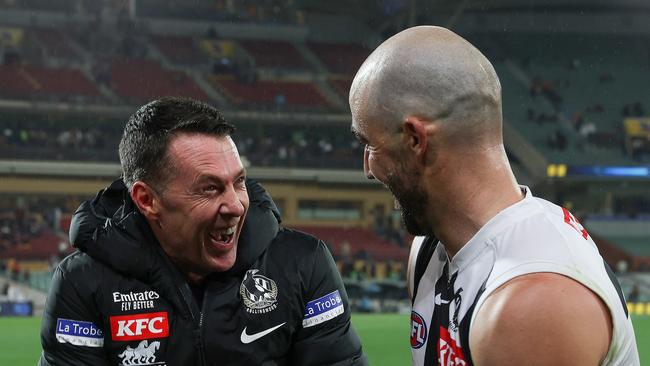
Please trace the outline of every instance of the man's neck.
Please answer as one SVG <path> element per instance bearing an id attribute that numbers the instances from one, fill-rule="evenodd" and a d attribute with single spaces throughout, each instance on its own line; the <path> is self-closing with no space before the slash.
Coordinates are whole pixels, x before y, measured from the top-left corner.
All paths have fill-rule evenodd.
<path id="1" fill-rule="evenodd" d="M 524 196 L 511 171 L 509 164 L 505 161 L 498 164 L 488 164 L 482 169 L 475 164 L 454 170 L 445 176 L 445 183 L 432 185 L 429 193 L 430 205 L 428 216 L 433 232 L 444 245 L 450 259 L 491 219 L 503 210 L 521 200 Z"/>

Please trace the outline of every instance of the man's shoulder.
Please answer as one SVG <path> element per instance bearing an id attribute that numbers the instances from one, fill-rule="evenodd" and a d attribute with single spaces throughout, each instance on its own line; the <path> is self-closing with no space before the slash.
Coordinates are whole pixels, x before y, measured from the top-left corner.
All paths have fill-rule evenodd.
<path id="1" fill-rule="evenodd" d="M 305 232 L 299 230 L 281 227 L 276 237 L 271 244 L 272 249 L 283 251 L 292 251 L 293 254 L 298 255 L 308 255 L 318 249 L 323 243 L 321 240 L 314 236 Z"/>
<path id="2" fill-rule="evenodd" d="M 66 277 L 88 276 L 96 273 L 105 271 L 105 265 L 97 261 L 87 254 L 81 251 L 77 250 L 66 257 L 60 262 L 57 269 Z M 89 277 L 89 279 L 97 280 L 97 277 Z"/>

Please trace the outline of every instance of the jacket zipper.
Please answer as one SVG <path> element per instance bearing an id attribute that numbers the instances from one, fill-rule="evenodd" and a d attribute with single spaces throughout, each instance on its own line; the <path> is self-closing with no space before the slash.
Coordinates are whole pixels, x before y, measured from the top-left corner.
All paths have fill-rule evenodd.
<path id="1" fill-rule="evenodd" d="M 207 295 L 207 287 L 204 291 L 202 303 L 200 311 L 198 330 L 199 354 L 200 364 L 203 365 L 207 365 L 205 357 L 204 343 L 203 338 L 203 331 L 202 329 Z"/>

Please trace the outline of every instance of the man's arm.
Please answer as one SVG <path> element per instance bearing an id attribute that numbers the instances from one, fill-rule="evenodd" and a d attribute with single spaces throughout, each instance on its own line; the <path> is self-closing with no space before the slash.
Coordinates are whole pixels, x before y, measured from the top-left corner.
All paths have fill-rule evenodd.
<path id="1" fill-rule="evenodd" d="M 39 366 L 70 365 L 108 365 L 103 346 L 103 337 L 98 320 L 99 314 L 91 309 L 86 302 L 90 300 L 87 293 L 85 297 L 79 293 L 72 282 L 65 274 L 61 266 L 56 269 L 48 296 L 41 327 L 41 340 L 43 351 L 39 362 Z M 62 265 L 68 264 L 72 260 L 79 260 L 77 253 L 62 263 Z M 85 278 L 77 281 L 92 281 L 92 279 Z"/>
<path id="2" fill-rule="evenodd" d="M 351 323 L 347 294 L 333 258 L 323 242 L 319 242 L 311 267 L 312 271 L 309 286 L 305 294 L 307 302 L 302 327 L 297 333 L 292 349 L 292 364 L 305 366 L 314 365 L 328 365 L 333 366 L 343 365 L 366 366 L 368 362 L 362 351 L 361 343 Z"/>
<path id="3" fill-rule="evenodd" d="M 596 294 L 583 285 L 567 277 L 552 273 L 536 273 L 517 277 L 505 283 L 487 298 L 475 317 L 469 337 L 473 360 L 476 366 L 541 365 L 553 365 L 592 366 L 599 365 L 606 355 L 612 338 L 612 320 L 607 306 Z"/>

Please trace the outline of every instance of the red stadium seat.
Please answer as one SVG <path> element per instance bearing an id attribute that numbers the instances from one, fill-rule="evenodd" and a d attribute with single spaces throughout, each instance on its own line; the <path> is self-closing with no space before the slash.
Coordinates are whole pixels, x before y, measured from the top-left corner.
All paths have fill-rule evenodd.
<path id="1" fill-rule="evenodd" d="M 363 62 L 370 53 L 368 49 L 356 44 L 343 44 L 321 43 L 309 43 L 309 48 L 315 53 L 331 72 L 336 73 L 352 75 L 357 71 Z"/>
<path id="2" fill-rule="evenodd" d="M 196 47 L 192 38 L 185 36 L 175 36 L 167 35 L 163 36 L 159 35 L 150 36 L 152 42 L 167 59 L 177 64 L 188 65 L 193 65 L 202 64 L 207 62 L 207 57 L 203 54 L 201 50 Z"/>
<path id="3" fill-rule="evenodd" d="M 287 105 L 291 106 L 314 107 L 327 107 L 328 103 L 318 90 L 313 84 L 305 82 L 263 81 L 259 81 L 252 84 L 245 84 L 231 78 L 220 78 L 212 77 L 211 82 L 219 89 L 225 92 L 235 104 L 258 104 L 270 106 L 274 105 L 276 96 L 280 94 L 284 95 Z"/>
<path id="4" fill-rule="evenodd" d="M 16 98 L 37 99 L 42 96 L 64 99 L 77 96 L 96 97 L 100 96 L 99 92 L 93 83 L 84 76 L 80 71 L 71 69 L 51 69 L 37 66 L 27 65 L 12 65 L 10 66 L 0 66 L 0 95 L 11 98 Z"/>
<path id="5" fill-rule="evenodd" d="M 339 254 L 342 243 L 347 241 L 350 245 L 352 256 L 364 250 L 369 256 L 375 260 L 390 260 L 405 261 L 408 256 L 408 250 L 391 243 L 381 238 L 373 232 L 367 229 L 359 227 L 344 228 L 340 227 L 301 226 L 296 228 L 313 235 L 326 242 L 332 246 L 335 255 Z"/>
<path id="6" fill-rule="evenodd" d="M 256 66 L 260 67 L 282 69 L 297 69 L 302 70 L 310 67 L 295 47 L 290 42 L 270 41 L 250 41 L 238 41 L 243 47 L 255 60 Z"/>
<path id="7" fill-rule="evenodd" d="M 128 100 L 133 102 L 140 103 L 164 96 L 182 96 L 206 101 L 210 98 L 198 87 L 190 77 L 183 72 L 163 69 L 158 62 L 146 59 L 125 59 L 113 61 L 111 65 L 112 85 L 113 90 L 119 95 L 124 97 Z"/>

